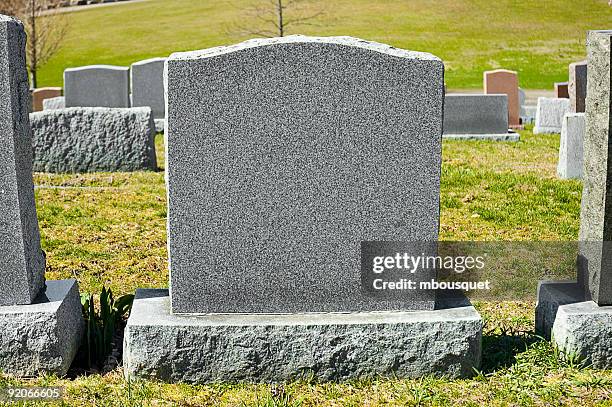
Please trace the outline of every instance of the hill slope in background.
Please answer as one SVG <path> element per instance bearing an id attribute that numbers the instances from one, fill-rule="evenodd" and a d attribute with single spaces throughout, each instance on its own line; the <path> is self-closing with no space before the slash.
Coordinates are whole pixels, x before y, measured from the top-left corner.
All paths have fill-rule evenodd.
<path id="1" fill-rule="evenodd" d="M 567 64 L 585 58 L 586 31 L 590 29 L 612 29 L 612 9 L 606 0 L 385 0 L 374 2 L 367 0 L 311 0 L 309 7 L 326 11 L 313 25 L 292 28 L 288 34 L 327 35 L 349 35 L 390 44 L 397 47 L 433 53 L 444 60 L 446 67 L 446 82 L 450 88 L 481 88 L 483 70 L 505 68 L 519 71 L 520 86 L 527 89 L 552 89 L 554 82 L 567 81 Z M 166 56 L 173 52 L 200 49 L 243 41 L 251 36 L 237 33 L 236 24 L 260 28 L 256 19 L 247 16 L 243 9 L 256 0 L 151 0 L 108 7 L 88 9 L 67 14 L 70 26 L 69 33 L 60 51 L 39 73 L 39 86 L 62 86 L 62 71 L 68 67 L 96 64 L 128 65 L 133 62 L 151 57 Z"/>

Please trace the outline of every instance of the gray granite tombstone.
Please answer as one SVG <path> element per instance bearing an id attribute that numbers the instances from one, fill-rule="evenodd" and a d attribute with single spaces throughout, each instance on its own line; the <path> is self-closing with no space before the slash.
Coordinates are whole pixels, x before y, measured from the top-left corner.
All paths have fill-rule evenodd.
<path id="1" fill-rule="evenodd" d="M 64 71 L 64 85 L 65 107 L 104 107 L 125 108 L 130 107 L 129 88 L 129 68 L 125 67 L 101 65 L 94 65 L 75 68 L 69 68 Z"/>
<path id="2" fill-rule="evenodd" d="M 194 52 L 173 54 L 166 63 L 167 131 L 167 174 L 170 290 L 138 290 L 125 333 L 124 352 L 126 376 L 172 381 L 205 382 L 222 380 L 282 381 L 308 374 L 322 380 L 343 380 L 367 376 L 416 376 L 438 372 L 453 376 L 467 376 L 480 361 L 482 321 L 466 298 L 458 304 L 434 300 L 433 293 L 417 293 L 406 297 L 374 298 L 362 284 L 361 248 L 383 242 L 438 241 L 439 193 L 443 104 L 443 63 L 431 54 L 408 51 L 349 37 L 289 37 L 259 40 Z M 336 358 L 338 351 L 350 358 Z"/>
<path id="3" fill-rule="evenodd" d="M 69 367 L 78 349 L 83 327 L 83 321 L 78 287 L 75 280 L 45 281 L 45 256 L 41 248 L 32 177 L 32 152 L 30 126 L 28 115 L 29 105 L 29 90 L 25 54 L 26 35 L 22 24 L 12 18 L 0 15 L 0 160 L 2 164 L 0 171 L 0 370 L 4 373 L 19 376 L 32 376 L 41 373 L 65 374 Z"/>
<path id="4" fill-rule="evenodd" d="M 585 112 L 585 103 L 587 91 L 587 61 L 582 61 L 580 62 L 576 62 L 569 65 L 569 77 L 568 90 L 570 101 L 570 112 L 579 113 Z"/>
<path id="5" fill-rule="evenodd" d="M 612 368 L 612 291 L 612 213 L 609 208 L 612 203 L 612 188 L 609 175 L 612 170 L 612 164 L 610 147 L 612 134 L 612 89 L 611 78 L 612 56 L 612 31 L 590 31 L 587 37 L 588 71 L 586 107 L 586 129 L 583 146 L 583 187 L 579 234 L 580 246 L 577 264 L 578 282 L 560 282 L 544 281 L 539 284 L 536 314 L 536 329 L 544 336 L 551 337 L 562 351 L 578 355 L 594 368 Z"/>
<path id="6" fill-rule="evenodd" d="M 165 119 L 165 105 L 163 80 L 164 64 L 167 58 L 154 58 L 137 62 L 131 65 L 131 72 L 132 106 L 137 107 L 150 107 L 153 113 L 154 119 Z"/>
<path id="7" fill-rule="evenodd" d="M 586 124 L 584 113 L 568 113 L 564 116 L 561 133 L 558 164 L 557 169 L 558 176 L 563 179 L 581 178 L 583 165 L 583 144 Z"/>
<path id="8" fill-rule="evenodd" d="M 439 192 L 444 70 L 441 61 L 429 54 L 411 52 L 345 38 L 322 40 L 292 37 L 285 40 L 254 40 L 235 47 L 224 47 L 198 52 L 174 54 L 167 62 L 168 224 L 172 303 L 173 313 L 255 312 L 328 312 L 387 309 L 432 309 L 433 298 L 414 298 L 386 304 L 363 293 L 360 287 L 360 241 L 436 241 L 439 223 Z"/>
<path id="9" fill-rule="evenodd" d="M 503 94 L 496 95 L 464 94 L 446 94 L 444 109 L 444 138 L 479 139 L 518 141 L 518 134 L 508 132 L 507 95 Z"/>

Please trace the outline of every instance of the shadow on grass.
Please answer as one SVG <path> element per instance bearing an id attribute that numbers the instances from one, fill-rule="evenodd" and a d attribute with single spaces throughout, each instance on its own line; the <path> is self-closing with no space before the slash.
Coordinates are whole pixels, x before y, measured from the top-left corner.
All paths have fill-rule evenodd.
<path id="1" fill-rule="evenodd" d="M 507 329 L 498 327 L 492 330 L 487 331 L 485 326 L 482 341 L 482 357 L 481 370 L 483 374 L 492 373 L 497 370 L 511 366 L 517 362 L 516 357 L 519 354 L 527 351 L 530 346 L 537 342 L 545 340 L 531 331 L 522 331 L 511 329 Z"/>

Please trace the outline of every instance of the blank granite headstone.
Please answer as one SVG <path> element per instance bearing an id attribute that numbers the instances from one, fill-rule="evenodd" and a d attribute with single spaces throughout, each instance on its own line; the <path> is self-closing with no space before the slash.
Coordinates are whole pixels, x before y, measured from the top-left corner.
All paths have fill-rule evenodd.
<path id="1" fill-rule="evenodd" d="M 46 87 L 44 88 L 37 88 L 32 91 L 32 112 L 43 111 L 43 104 L 44 100 L 48 99 L 62 96 L 62 87 Z"/>
<path id="2" fill-rule="evenodd" d="M 563 118 L 565 114 L 569 112 L 569 99 L 561 98 L 553 98 L 539 97 L 536 111 L 535 124 L 533 131 L 534 134 L 541 134 L 560 133 L 562 128 Z"/>
<path id="3" fill-rule="evenodd" d="M 94 65 L 75 68 L 69 68 L 64 71 L 64 85 L 65 107 L 100 107 L 123 108 L 130 107 L 129 88 L 129 68 L 125 67 L 101 65 Z"/>
<path id="4" fill-rule="evenodd" d="M 106 172 L 123 171 L 157 170 L 155 147 L 155 129 L 151 109 L 147 107 L 138 108 L 68 108 L 32 113 L 30 117 L 32 131 L 33 159 L 33 169 L 38 172 L 61 173 Z"/>
<path id="5" fill-rule="evenodd" d="M 583 143 L 585 131 L 585 113 L 567 113 L 564 117 L 561 133 L 558 165 L 557 170 L 558 176 L 563 179 L 581 178 L 583 162 Z"/>
<path id="6" fill-rule="evenodd" d="M 29 89 L 24 53 L 25 35 L 20 23 L 0 15 L 0 91 L 0 160 L 2 167 L 0 174 L 0 258 L 0 305 L 30 304 L 44 287 L 45 256 L 40 247 L 40 238 L 37 220 L 32 177 L 32 157 L 30 127 L 28 119 Z"/>
<path id="7" fill-rule="evenodd" d="M 587 61 L 582 61 L 580 62 L 576 62 L 569 65 L 569 79 L 568 90 L 570 101 L 570 111 L 576 113 L 585 112 L 585 103 L 587 91 Z"/>
<path id="8" fill-rule="evenodd" d="M 50 110 L 61 109 L 65 108 L 65 97 L 61 96 L 52 98 L 46 99 L 44 99 L 42 103 L 43 107 L 43 111 L 46 110 Z"/>
<path id="9" fill-rule="evenodd" d="M 514 128 L 520 126 L 519 114 L 520 116 L 518 77 L 517 72 L 503 69 L 497 69 L 499 70 L 488 71 L 484 72 L 484 94 L 506 94 L 508 97 L 508 113 L 509 127 Z"/>
<path id="10" fill-rule="evenodd" d="M 443 103 L 443 64 L 437 57 L 348 37 L 319 38 L 294 36 L 272 39 L 254 40 L 231 46 L 171 55 L 166 64 L 167 124 L 167 174 L 170 293 L 166 290 L 138 290 L 125 332 L 124 361 L 126 376 L 178 382 L 243 381 L 284 381 L 306 376 L 329 381 L 381 376 L 408 377 L 439 373 L 454 377 L 471 375 L 480 362 L 482 319 L 467 300 L 448 304 L 439 297 L 433 310 L 433 296 L 419 294 L 380 299 L 368 294 L 367 284 L 362 284 L 361 248 L 379 244 L 416 241 L 437 243 L 439 222 L 439 192 Z"/>
<path id="11" fill-rule="evenodd" d="M 555 97 L 558 98 L 569 98 L 568 87 L 568 82 L 558 82 L 554 84 Z"/>
<path id="12" fill-rule="evenodd" d="M 30 100 L 25 53 L 26 35 L 22 23 L 0 14 L 0 163 L 0 267 L 0 371 L 5 374 L 20 376 L 34 376 L 42 373 L 62 375 L 66 373 L 79 347 L 83 326 L 82 310 L 76 280 L 45 281 L 45 255 L 41 249 L 32 178 L 32 157 L 30 124 L 28 118 Z"/>
<path id="13" fill-rule="evenodd" d="M 611 114 L 612 100 L 610 75 L 611 71 L 611 41 L 612 31 L 591 31 L 587 37 L 588 67 L 586 110 L 586 130 L 584 142 L 584 161 L 583 188 L 579 240 L 583 242 L 597 242 L 601 244 L 588 244 L 588 249 L 581 254 L 580 273 L 588 293 L 598 305 L 612 305 L 612 249 L 609 244 L 612 240 L 612 212 L 609 207 L 612 203 L 612 189 L 609 176 L 612 171 L 611 151 L 609 147 L 612 142 Z"/>
<path id="14" fill-rule="evenodd" d="M 450 94 L 446 94 L 445 98 L 444 113 L 444 128 L 443 132 L 445 138 L 508 140 L 518 140 L 518 134 L 508 132 L 507 95 Z"/>
<path id="15" fill-rule="evenodd" d="M 163 79 L 164 65 L 166 58 L 154 58 L 135 63 L 131 65 L 131 74 L 132 106 L 137 107 L 150 107 L 153 113 L 154 119 L 165 119 L 165 105 Z"/>
<path id="16" fill-rule="evenodd" d="M 432 299 L 386 303 L 366 295 L 360 287 L 360 241 L 436 241 L 438 232 L 444 65 L 431 54 L 411 52 L 345 37 L 324 39 L 294 36 L 284 39 L 254 40 L 232 47 L 221 47 L 197 52 L 173 54 L 167 62 L 167 152 L 168 222 L 172 309 L 176 313 L 253 312 L 302 312 L 369 311 L 379 309 L 432 309 Z"/>

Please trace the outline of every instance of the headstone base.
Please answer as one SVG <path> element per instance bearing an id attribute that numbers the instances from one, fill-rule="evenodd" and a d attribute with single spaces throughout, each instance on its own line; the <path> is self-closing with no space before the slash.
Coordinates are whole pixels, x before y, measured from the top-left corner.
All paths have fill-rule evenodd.
<path id="1" fill-rule="evenodd" d="M 612 367 L 612 306 L 598 306 L 594 301 L 584 301 L 584 292 L 576 282 L 570 281 L 540 281 L 538 289 L 538 297 L 536 311 L 536 332 L 548 339 L 552 338 L 557 347 L 565 352 L 579 355 L 584 360 L 594 368 L 608 369 Z"/>
<path id="2" fill-rule="evenodd" d="M 4 306 L 0 307 L 0 369 L 3 373 L 20 377 L 30 377 L 45 373 L 64 375 L 68 370 L 79 347 L 84 327 L 81 304 L 77 282 L 71 278 L 70 280 L 46 281 L 46 291 L 38 297 L 34 304 L 26 305 Z"/>
<path id="3" fill-rule="evenodd" d="M 497 134 L 444 134 L 442 138 L 445 140 L 474 140 L 497 141 L 509 141 L 513 142 L 520 141 L 520 134 L 513 132 L 507 132 L 509 133 Z"/>
<path id="4" fill-rule="evenodd" d="M 452 308 L 444 306 L 432 311 L 294 314 L 241 314 L 181 315 L 171 314 L 168 290 L 138 289 L 124 337 L 124 365 L 126 377 L 154 379 L 170 382 L 204 383 L 217 381 L 278 382 L 307 377 L 322 380 L 346 380 L 361 377 L 414 377 L 429 374 L 443 374 L 453 377 L 465 377 L 473 374 L 473 368 L 480 365 L 482 325 L 481 317 L 465 297 Z"/>

